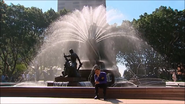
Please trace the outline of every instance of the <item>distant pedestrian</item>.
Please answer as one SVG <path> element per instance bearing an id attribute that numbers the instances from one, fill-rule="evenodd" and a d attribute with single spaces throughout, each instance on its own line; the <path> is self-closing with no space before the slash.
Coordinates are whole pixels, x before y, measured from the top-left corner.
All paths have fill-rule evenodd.
<path id="1" fill-rule="evenodd" d="M 1 76 L 1 82 L 5 82 L 5 77 L 3 73 Z"/>
<path id="2" fill-rule="evenodd" d="M 9 78 L 7 74 L 5 76 L 5 82 L 8 82 L 9 80 Z"/>
<path id="3" fill-rule="evenodd" d="M 30 81 L 30 76 L 29 71 L 26 75 L 26 81 Z"/>
<path id="4" fill-rule="evenodd" d="M 175 83 L 177 81 L 176 74 L 175 72 L 172 72 L 172 78 Z"/>
<path id="5" fill-rule="evenodd" d="M 181 81 L 182 79 L 182 71 L 180 66 L 178 66 L 177 69 L 177 81 Z"/>
<path id="6" fill-rule="evenodd" d="M 26 78 L 25 73 L 22 73 L 22 79 L 21 77 L 22 80 L 20 81 L 26 81 Z"/>

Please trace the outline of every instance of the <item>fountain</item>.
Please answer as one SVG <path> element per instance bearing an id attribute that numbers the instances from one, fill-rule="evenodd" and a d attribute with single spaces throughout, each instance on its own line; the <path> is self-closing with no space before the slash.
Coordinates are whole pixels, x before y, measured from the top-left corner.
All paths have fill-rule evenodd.
<path id="1" fill-rule="evenodd" d="M 115 26 L 111 26 L 106 22 L 110 20 L 109 19 L 105 7 L 101 6 L 94 9 L 90 7 L 84 7 L 81 11 L 77 10 L 63 17 L 51 24 L 49 28 L 46 30 L 45 34 L 49 34 L 45 38 L 45 42 L 42 47 L 40 52 L 34 60 L 37 71 L 44 66 L 46 67 L 57 66 L 63 67 L 64 59 L 62 54 L 68 52 L 68 50 L 72 48 L 79 56 L 83 63 L 82 67 L 79 71 L 82 78 L 86 78 L 87 82 L 90 75 L 92 75 L 91 70 L 93 65 L 97 62 L 101 65 L 101 69 L 109 74 L 110 85 L 114 84 L 114 79 L 110 80 L 112 75 L 112 78 L 119 78 L 120 74 L 116 65 L 116 48 L 118 48 L 114 39 L 118 37 L 123 37 L 124 41 L 128 41 L 131 40 L 135 47 L 140 46 L 140 41 L 135 35 L 134 29 L 129 26 L 130 30 L 125 30 L 123 29 L 119 30 L 112 28 Z M 44 86 L 43 84 L 37 88 L 38 84 L 32 83 L 22 83 L 15 85 L 15 87 L 0 87 L 2 97 L 8 96 L 19 97 L 48 97 L 81 98 L 92 98 L 94 95 L 94 88 L 92 87 L 56 87 Z M 120 98 L 125 99 L 165 99 L 184 100 L 184 88 L 176 87 L 178 88 L 170 87 L 161 87 L 157 88 L 152 87 L 148 88 L 134 86 L 136 87 L 123 88 L 119 88 L 109 87 L 107 91 L 107 97 L 116 99 Z M 117 83 L 117 86 L 122 86 L 122 83 Z M 30 87 L 24 87 L 24 85 L 28 85 Z M 85 84 L 89 83 L 82 83 Z M 129 85 L 130 83 L 126 84 Z M 37 67 L 40 66 L 40 68 Z"/>
<path id="2" fill-rule="evenodd" d="M 110 12 L 107 12 L 105 7 L 103 6 L 99 6 L 93 9 L 92 7 L 87 7 L 85 6 L 81 11 L 77 10 L 69 14 L 62 17 L 58 20 L 51 24 L 46 33 L 47 34 L 48 34 L 45 41 L 46 41 L 43 46 L 40 53 L 35 59 L 38 60 L 41 56 L 43 59 L 44 55 L 44 54 L 48 54 L 53 50 L 55 51 L 55 55 L 57 54 L 58 57 L 62 56 L 62 53 L 68 52 L 68 50 L 72 47 L 84 63 L 84 66 L 79 70 L 81 77 L 85 78 L 88 80 L 92 67 L 97 63 L 101 64 L 100 65 L 101 69 L 105 71 L 116 78 L 116 77 L 120 77 L 120 74 L 116 64 L 115 42 L 112 38 L 117 37 L 121 37 L 128 38 L 135 41 L 139 41 L 139 39 L 138 38 L 134 36 L 134 30 L 133 28 L 131 32 L 124 31 L 123 29 L 118 30 L 114 30 L 112 26 L 107 23 L 111 18 L 109 20 L 108 16 Z M 84 67 L 86 63 L 90 66 Z M 55 50 L 57 46 L 58 50 Z M 51 60 L 50 57 L 49 60 Z"/>

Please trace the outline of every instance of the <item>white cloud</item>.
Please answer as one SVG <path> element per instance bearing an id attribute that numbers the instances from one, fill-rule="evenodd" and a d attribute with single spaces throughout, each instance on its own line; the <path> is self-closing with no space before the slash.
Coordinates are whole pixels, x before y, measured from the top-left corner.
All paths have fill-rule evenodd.
<path id="1" fill-rule="evenodd" d="M 120 11 L 116 9 L 110 9 L 108 10 L 107 11 L 107 20 L 109 24 L 114 24 L 115 23 L 119 25 L 121 25 L 122 21 L 127 19 L 125 15 Z"/>

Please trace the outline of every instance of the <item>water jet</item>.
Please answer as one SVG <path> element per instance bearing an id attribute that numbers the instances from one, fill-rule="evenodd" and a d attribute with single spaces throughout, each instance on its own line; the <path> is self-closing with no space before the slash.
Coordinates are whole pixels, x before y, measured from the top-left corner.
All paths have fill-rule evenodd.
<path id="1" fill-rule="evenodd" d="M 119 70 L 116 64 L 116 59 L 115 44 L 113 43 L 117 42 L 112 39 L 115 37 L 121 37 L 128 38 L 128 40 L 141 41 L 135 35 L 133 27 L 129 32 L 126 30 L 120 29 L 114 30 L 112 26 L 108 24 L 109 19 L 107 15 L 109 14 L 109 11 L 106 11 L 106 8 L 102 5 L 93 9 L 92 7 L 87 7 L 85 6 L 81 11 L 77 10 L 62 17 L 50 25 L 50 26 L 47 30 L 46 34 L 48 34 L 39 54 L 38 55 L 35 59 L 35 60 L 39 60 L 39 58 L 44 58 L 44 54 L 48 54 L 52 51 L 49 50 L 54 50 L 55 52 L 55 62 L 57 63 L 53 63 L 57 66 L 61 66 L 62 67 L 59 62 L 64 62 L 63 58 L 61 58 L 62 54 L 62 53 L 66 53 L 72 47 L 82 60 L 84 60 L 84 66 L 88 66 L 86 64 L 90 66 L 81 68 L 79 71 L 80 72 L 82 77 L 87 79 L 88 81 L 89 76 L 91 73 L 92 67 L 97 63 L 99 63 L 102 70 L 105 71 L 111 75 L 116 78 L 121 77 Z M 37 61 L 39 64 L 43 62 L 41 62 Z M 57 55 L 59 57 L 56 57 L 56 53 Z M 42 66 L 44 65 L 39 65 Z"/>
<path id="2" fill-rule="evenodd" d="M 77 10 L 63 17 L 51 24 L 49 28 L 47 29 L 46 34 L 49 34 L 45 38 L 45 42 L 36 58 L 32 61 L 35 62 L 35 66 L 40 66 L 40 67 L 44 66 L 48 67 L 49 66 L 58 66 L 63 67 L 64 60 L 63 53 L 67 53 L 70 48 L 72 48 L 78 53 L 80 57 L 83 61 L 83 67 L 79 71 L 84 79 L 88 81 L 89 75 L 92 75 L 91 71 L 93 65 L 98 61 L 101 65 L 101 69 L 109 74 L 114 76 L 111 78 L 119 78 L 120 74 L 116 65 L 116 54 L 114 48 L 116 48 L 115 41 L 111 38 L 118 37 L 123 37 L 129 40 L 135 40 L 132 42 L 138 43 L 139 39 L 134 35 L 134 29 L 130 29 L 133 31 L 119 30 L 114 30 L 107 22 L 108 20 L 106 15 L 107 13 L 105 7 L 101 6 L 94 9 L 90 7 L 84 7 L 81 11 Z M 38 86 L 32 86 L 36 84 L 31 83 L 31 86 L 26 87 L 18 85 L 22 85 L 25 83 L 21 83 L 16 85 L 15 87 L 0 87 L 1 92 L 1 96 L 12 96 L 47 97 L 83 97 L 81 98 L 87 97 L 92 98 L 94 95 L 94 88 L 92 87 L 77 86 L 69 87 L 42 86 L 36 87 Z M 145 87 L 141 87 L 123 88 L 125 87 L 118 88 L 114 87 L 109 87 L 107 92 L 109 98 L 129 98 L 134 99 L 132 98 L 139 99 L 167 99 L 184 100 L 184 88 L 168 87 L 170 88 L 163 87 L 157 88 L 149 87 L 151 88 Z M 110 81 L 110 86 L 115 82 Z M 70 79 L 66 80 L 69 81 Z"/>

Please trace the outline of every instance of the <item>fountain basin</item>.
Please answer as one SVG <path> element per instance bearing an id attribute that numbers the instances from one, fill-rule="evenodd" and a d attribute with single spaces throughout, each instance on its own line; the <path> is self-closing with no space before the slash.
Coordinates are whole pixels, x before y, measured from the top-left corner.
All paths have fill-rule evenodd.
<path id="1" fill-rule="evenodd" d="M 18 83 L 12 82 L 0 82 L 0 86 L 13 86 L 17 84 Z"/>
<path id="2" fill-rule="evenodd" d="M 0 87 L 1 98 L 2 97 L 44 97 L 54 97 L 73 98 L 93 98 L 94 96 L 94 87 Z M 149 88 L 145 87 L 139 88 L 141 87 L 131 88 L 123 88 L 109 87 L 107 90 L 107 98 L 126 99 L 159 99 L 178 100 L 185 100 L 185 97 L 184 93 L 185 89 L 180 87 L 172 87 L 168 88 L 164 87 L 158 87 L 154 88 L 150 87 Z M 102 90 L 100 90 L 100 97 L 102 97 Z"/>

